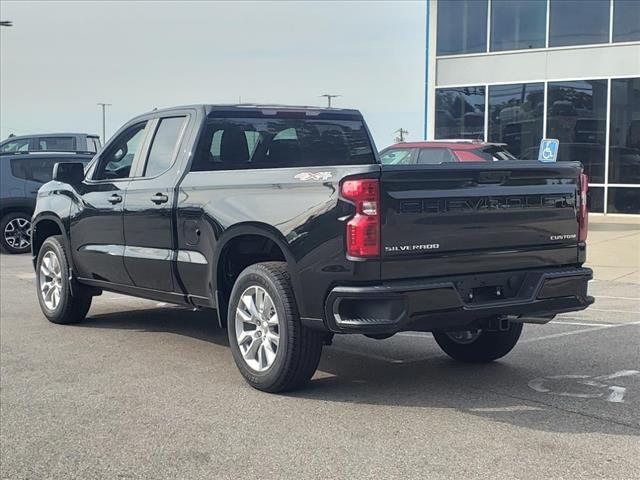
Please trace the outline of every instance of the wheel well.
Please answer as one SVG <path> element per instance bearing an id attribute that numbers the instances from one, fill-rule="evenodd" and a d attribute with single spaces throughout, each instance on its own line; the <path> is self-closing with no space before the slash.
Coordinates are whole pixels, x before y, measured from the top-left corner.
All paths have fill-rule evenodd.
<path id="1" fill-rule="evenodd" d="M 3 208 L 0 212 L 0 218 L 2 218 L 7 215 L 13 213 L 24 213 L 31 217 L 33 212 L 32 209 L 26 208 L 28 207 L 12 206 L 14 207 L 9 207 Z"/>
<path id="2" fill-rule="evenodd" d="M 269 261 L 286 261 L 283 251 L 276 242 L 267 237 L 253 234 L 249 234 L 235 237 L 228 242 L 224 247 L 217 264 L 217 288 L 219 297 L 217 301 L 227 304 L 231 291 L 236 279 L 243 270 L 252 264 Z M 220 312 L 222 317 L 227 312 Z"/>
<path id="3" fill-rule="evenodd" d="M 56 235 L 62 235 L 62 232 L 58 224 L 52 220 L 45 219 L 38 222 L 32 231 L 32 250 L 34 257 L 37 257 L 40 249 L 45 240 L 50 237 Z"/>

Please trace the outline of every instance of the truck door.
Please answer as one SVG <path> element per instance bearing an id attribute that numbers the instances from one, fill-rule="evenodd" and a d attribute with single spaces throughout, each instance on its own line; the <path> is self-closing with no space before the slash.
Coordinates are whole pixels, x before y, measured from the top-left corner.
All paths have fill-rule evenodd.
<path id="1" fill-rule="evenodd" d="M 127 189 L 124 205 L 124 229 L 125 247 L 124 260 L 125 266 L 135 286 L 160 291 L 171 292 L 175 290 L 173 268 L 176 252 L 174 246 L 173 215 L 174 193 L 179 173 L 175 166 L 181 140 L 184 135 L 188 115 L 173 114 L 173 116 L 155 118 L 151 120 L 151 133 L 147 138 L 148 147 L 143 150 L 147 153 L 147 158 L 139 162 Z"/>
<path id="2" fill-rule="evenodd" d="M 77 190 L 82 206 L 76 213 L 71 215 L 71 243 L 74 254 L 74 264 L 78 277 L 118 284 L 131 285 L 131 280 L 125 268 L 123 260 L 124 249 L 123 220 L 122 214 L 126 187 L 130 181 L 133 166 L 141 155 L 149 122 L 144 120 L 127 127 L 116 137 L 100 155 L 95 166 L 81 186 Z"/>

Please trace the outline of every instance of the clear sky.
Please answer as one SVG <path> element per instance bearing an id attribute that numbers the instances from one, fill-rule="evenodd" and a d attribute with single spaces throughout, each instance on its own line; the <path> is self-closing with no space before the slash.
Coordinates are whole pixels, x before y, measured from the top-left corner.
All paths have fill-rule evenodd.
<path id="1" fill-rule="evenodd" d="M 326 105 L 326 100 L 317 96 L 324 93 L 340 94 L 333 106 L 359 108 L 364 114 L 379 148 L 394 142 L 394 130 L 402 127 L 410 131 L 409 139 L 422 139 L 424 108 L 425 24 L 426 2 L 375 1 L 243 2 L 95 2 L 13 2 L 1 1 L 0 19 L 13 21 L 14 27 L 1 27 L 0 138 L 15 134 L 66 131 L 101 133 L 101 115 L 96 102 L 108 102 L 107 137 L 135 115 L 160 107 L 197 103 L 257 102 L 311 105 Z"/>

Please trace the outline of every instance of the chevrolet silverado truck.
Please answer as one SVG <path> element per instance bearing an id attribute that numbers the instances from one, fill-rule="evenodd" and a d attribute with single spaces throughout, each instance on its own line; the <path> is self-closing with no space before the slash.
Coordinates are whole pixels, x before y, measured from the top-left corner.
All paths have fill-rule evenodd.
<path id="1" fill-rule="evenodd" d="M 200 105 L 159 110 L 137 117 L 122 127 L 86 168 L 80 163 L 57 163 L 53 179 L 39 190 L 32 231 L 32 251 L 40 307 L 51 323 L 68 324 L 84 320 L 92 302 L 103 290 L 194 307 L 216 311 L 217 322 L 227 328 L 232 355 L 247 383 L 260 390 L 276 392 L 304 386 L 316 371 L 323 346 L 329 344 L 334 334 L 363 334 L 375 339 L 384 339 L 402 331 L 432 332 L 439 346 L 452 358 L 466 362 L 490 362 L 506 355 L 518 342 L 524 323 L 546 323 L 559 313 L 584 309 L 593 302 L 586 289 L 593 272 L 585 267 L 587 224 L 587 181 L 580 164 L 515 161 L 395 165 L 382 165 L 362 115 L 356 110 L 252 105 Z"/>

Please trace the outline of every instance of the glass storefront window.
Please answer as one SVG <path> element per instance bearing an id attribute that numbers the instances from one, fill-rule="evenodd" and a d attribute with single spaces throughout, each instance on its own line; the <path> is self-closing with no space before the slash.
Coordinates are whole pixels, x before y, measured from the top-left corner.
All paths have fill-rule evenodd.
<path id="1" fill-rule="evenodd" d="M 550 16 L 549 47 L 605 43 L 609 41 L 610 0 L 550 0 Z"/>
<path id="2" fill-rule="evenodd" d="M 640 214 L 640 188 L 628 187 L 609 187 L 608 191 L 607 210 L 608 213 Z"/>
<path id="3" fill-rule="evenodd" d="M 590 183 L 604 183 L 604 174 L 606 123 L 607 88 L 607 80 L 592 80 L 586 81 L 548 82 L 547 125 L 547 138 L 557 138 L 560 142 L 557 161 L 577 161 L 582 162 L 589 177 Z"/>
<path id="4" fill-rule="evenodd" d="M 629 79 L 612 79 L 611 84 L 610 144 L 609 151 L 609 182 L 621 184 L 640 184 L 640 78 L 631 78 Z"/>
<path id="5" fill-rule="evenodd" d="M 491 51 L 499 51 L 538 48 L 545 48 L 546 24 L 546 2 L 535 0 L 492 0 L 491 5 Z"/>
<path id="6" fill-rule="evenodd" d="M 450 0 L 438 3 L 437 18 L 437 55 L 446 55 L 485 52 L 487 47 L 487 0 Z"/>
<path id="7" fill-rule="evenodd" d="M 587 203 L 588 208 L 589 212 L 598 213 L 604 213 L 604 187 L 592 187 L 590 186 L 588 190 Z"/>
<path id="8" fill-rule="evenodd" d="M 637 0 L 614 0 L 613 42 L 640 41 L 640 2 Z"/>
<path id="9" fill-rule="evenodd" d="M 436 89 L 435 138 L 440 139 L 465 138 L 470 139 L 484 139 L 485 87 L 479 86 L 468 87 Z"/>
<path id="10" fill-rule="evenodd" d="M 489 86 L 489 122 L 488 137 L 491 142 L 506 143 L 509 151 L 519 159 L 535 160 L 538 156 L 539 145 L 542 137 L 544 106 L 544 83 L 533 83 L 531 84 L 522 84 Z"/>

